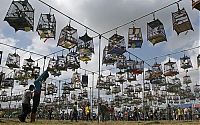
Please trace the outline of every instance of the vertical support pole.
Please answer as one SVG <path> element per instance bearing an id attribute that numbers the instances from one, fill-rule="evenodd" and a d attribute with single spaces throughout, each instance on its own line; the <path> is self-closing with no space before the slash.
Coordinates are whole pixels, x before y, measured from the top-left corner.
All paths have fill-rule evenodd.
<path id="1" fill-rule="evenodd" d="M 101 35 L 99 35 L 99 63 L 98 61 L 99 65 L 99 81 L 100 81 L 101 67 L 101 56 L 100 58 L 101 54 Z M 100 114 L 99 116 L 100 112 L 100 89 L 98 86 L 98 124 L 100 121 Z"/>
<path id="2" fill-rule="evenodd" d="M 143 81 L 142 94 L 142 107 L 143 113 L 144 117 L 143 115 L 144 119 L 145 121 L 145 114 L 144 101 L 144 89 L 145 85 L 144 87 L 145 81 L 145 69 L 143 67 Z M 144 62 L 143 61 L 143 63 L 144 63 Z"/>
<path id="3" fill-rule="evenodd" d="M 60 98 L 61 98 L 60 93 L 61 85 L 60 87 L 61 81 L 59 79 L 59 92 L 58 90 L 59 94 L 59 114 L 61 113 L 60 110 L 61 111 Z"/>
<path id="4" fill-rule="evenodd" d="M 91 109 L 92 121 L 93 119 L 93 99 L 94 87 L 94 72 L 92 72 L 92 92 L 91 105 Z"/>
<path id="5" fill-rule="evenodd" d="M 11 99 L 13 92 L 13 87 L 11 87 L 11 93 L 9 105 L 9 111 L 8 120 L 10 118 L 11 114 L 11 107 L 12 99 Z"/>

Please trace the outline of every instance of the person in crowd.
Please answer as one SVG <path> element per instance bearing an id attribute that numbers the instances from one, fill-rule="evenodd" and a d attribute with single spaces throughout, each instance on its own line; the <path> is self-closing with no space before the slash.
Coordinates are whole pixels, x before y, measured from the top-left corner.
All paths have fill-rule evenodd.
<path id="1" fill-rule="evenodd" d="M 51 120 L 52 120 L 52 116 L 53 108 L 50 108 L 48 111 L 48 119 Z"/>
<path id="2" fill-rule="evenodd" d="M 18 117 L 21 122 L 25 122 L 27 116 L 31 111 L 31 106 L 30 102 L 32 98 L 33 94 L 33 91 L 35 87 L 33 86 L 35 85 L 31 85 L 30 84 L 29 89 L 26 89 L 23 95 L 22 102 L 22 112 Z"/>
<path id="3" fill-rule="evenodd" d="M 91 113 L 90 104 L 88 102 L 85 108 L 85 113 L 87 122 L 89 120 L 91 120 L 90 115 L 91 117 Z"/>
<path id="4" fill-rule="evenodd" d="M 73 108 L 71 120 L 73 122 L 74 119 L 77 123 L 78 119 L 78 113 L 77 106 L 77 102 L 75 102 L 73 106 Z"/>
<path id="5" fill-rule="evenodd" d="M 64 120 L 65 118 L 65 111 L 62 111 L 61 116 L 61 120 Z"/>
<path id="6" fill-rule="evenodd" d="M 35 119 L 38 106 L 39 106 L 41 93 L 42 82 L 47 81 L 45 80 L 49 77 L 48 70 L 47 70 L 43 72 L 34 82 L 35 87 L 33 99 L 33 105 L 31 113 L 31 122 L 35 122 Z"/>

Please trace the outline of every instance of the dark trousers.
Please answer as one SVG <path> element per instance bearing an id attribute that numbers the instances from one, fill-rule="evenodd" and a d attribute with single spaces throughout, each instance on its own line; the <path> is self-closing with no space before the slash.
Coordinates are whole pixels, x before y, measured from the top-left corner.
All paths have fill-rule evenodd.
<path id="1" fill-rule="evenodd" d="M 76 111 L 74 112 L 73 112 L 72 116 L 71 121 L 76 120 L 74 121 L 78 121 L 78 117 L 77 119 L 78 115 L 78 112 Z"/>
<path id="2" fill-rule="evenodd" d="M 22 112 L 20 116 L 19 114 L 19 118 L 20 118 L 22 122 L 25 122 L 25 120 L 27 116 L 31 111 L 31 107 L 30 104 L 26 104 L 22 103 Z"/>
<path id="3" fill-rule="evenodd" d="M 37 111 L 38 105 L 39 107 L 40 99 L 40 94 L 35 94 L 33 98 L 33 102 L 32 113 L 36 113 Z"/>

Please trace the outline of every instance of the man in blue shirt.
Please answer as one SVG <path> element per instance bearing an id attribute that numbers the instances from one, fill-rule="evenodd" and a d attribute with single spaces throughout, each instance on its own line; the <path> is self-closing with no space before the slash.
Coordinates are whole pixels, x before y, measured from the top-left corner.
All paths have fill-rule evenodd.
<path id="1" fill-rule="evenodd" d="M 31 122 L 35 122 L 35 118 L 37 110 L 37 106 L 38 107 L 40 102 L 40 98 L 41 92 L 42 82 L 46 81 L 46 80 L 49 76 L 48 71 L 47 70 L 43 72 L 34 82 L 35 87 L 33 99 L 33 107 L 31 113 Z"/>

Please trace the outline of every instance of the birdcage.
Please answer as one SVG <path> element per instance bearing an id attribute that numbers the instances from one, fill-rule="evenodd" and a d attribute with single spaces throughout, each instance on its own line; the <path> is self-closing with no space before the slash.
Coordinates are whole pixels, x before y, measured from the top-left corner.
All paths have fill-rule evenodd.
<path id="1" fill-rule="evenodd" d="M 159 64 L 156 62 L 152 67 L 152 75 L 151 73 L 152 77 L 153 78 L 161 77 L 162 73 L 163 75 L 161 64 Z"/>
<path id="2" fill-rule="evenodd" d="M 103 56 L 102 63 L 108 65 L 114 65 L 114 64 L 117 60 L 116 56 L 108 53 L 109 49 L 108 50 L 108 46 L 104 46 L 106 47 L 103 49 Z"/>
<path id="3" fill-rule="evenodd" d="M 63 53 L 61 56 L 57 56 L 57 64 L 56 65 L 58 70 L 62 71 L 66 71 L 67 69 L 67 61 L 65 56 L 63 56 Z"/>
<path id="4" fill-rule="evenodd" d="M 7 88 L 15 86 L 14 85 L 14 79 L 12 78 L 8 78 L 10 77 L 6 78 L 3 80 L 2 80 L 1 84 L 1 88 L 7 89 Z"/>
<path id="5" fill-rule="evenodd" d="M 106 84 L 108 84 L 110 86 L 114 86 L 115 84 L 115 75 L 112 75 L 111 73 L 107 76 L 106 77 L 106 82 L 105 80 Z"/>
<path id="6" fill-rule="evenodd" d="M 191 87 L 187 85 L 185 88 L 185 91 L 188 93 L 192 92 L 191 91 Z"/>
<path id="7" fill-rule="evenodd" d="M 136 60 L 134 62 L 134 67 L 132 71 L 133 74 L 137 74 L 138 75 L 143 73 L 144 67 L 144 61 L 140 61 Z"/>
<path id="8" fill-rule="evenodd" d="M 74 28 L 70 26 L 70 24 L 66 26 L 61 30 L 61 31 L 58 42 L 58 46 L 60 46 L 64 48 L 70 49 L 75 47 L 76 45 L 77 47 L 78 41 L 78 36 L 77 29 Z"/>
<path id="9" fill-rule="evenodd" d="M 71 95 L 71 99 L 74 100 L 76 100 L 77 96 L 76 98 L 76 94 L 72 93 Z"/>
<path id="10" fill-rule="evenodd" d="M 178 11 L 174 12 L 172 12 L 172 16 L 173 28 L 177 33 L 178 35 L 183 32 L 190 30 L 193 30 L 193 28 L 188 15 L 185 9 L 184 8 L 180 9 L 179 7 L 179 3 L 178 5 Z"/>
<path id="11" fill-rule="evenodd" d="M 148 91 L 144 92 L 144 98 L 148 99 L 152 98 L 153 95 L 152 95 L 151 91 Z"/>
<path id="12" fill-rule="evenodd" d="M 23 79 L 19 81 L 19 85 L 25 86 L 24 87 L 28 85 L 28 80 L 27 79 Z"/>
<path id="13" fill-rule="evenodd" d="M 119 55 L 117 59 L 116 66 L 116 68 L 123 69 L 125 69 L 127 67 L 126 64 L 126 56 L 122 55 Z"/>
<path id="14" fill-rule="evenodd" d="M 6 65 L 10 68 L 12 69 L 13 68 L 20 68 L 20 56 L 16 53 L 13 54 L 9 53 L 6 61 Z"/>
<path id="15" fill-rule="evenodd" d="M 132 85 L 128 85 L 127 88 L 128 88 L 128 92 L 134 92 L 134 86 Z"/>
<path id="16" fill-rule="evenodd" d="M 144 84 L 144 91 L 150 91 L 150 83 L 146 82 Z"/>
<path id="17" fill-rule="evenodd" d="M 151 80 L 152 78 L 152 70 L 149 69 L 145 71 L 145 80 Z"/>
<path id="18" fill-rule="evenodd" d="M 72 81 L 73 85 L 74 83 L 74 88 L 76 89 L 80 89 L 81 87 L 81 77 L 80 73 L 76 72 L 74 74 L 73 72 Z"/>
<path id="19" fill-rule="evenodd" d="M 192 68 L 193 67 L 192 64 L 190 57 L 189 57 L 185 55 L 183 56 L 185 57 L 180 58 L 180 67 L 184 69 Z"/>
<path id="20" fill-rule="evenodd" d="M 39 76 L 40 72 L 40 67 L 38 66 L 38 62 L 36 66 L 33 66 L 33 69 L 32 74 L 34 78 L 35 76 L 35 79 Z"/>
<path id="21" fill-rule="evenodd" d="M 86 98 L 88 97 L 88 91 L 85 89 L 84 88 L 82 96 Z"/>
<path id="22" fill-rule="evenodd" d="M 41 14 L 39 20 L 38 24 L 37 29 L 36 29 L 38 33 L 40 36 L 40 38 L 54 38 L 55 40 L 56 30 L 56 20 L 54 14 L 50 14 L 50 13 L 48 14 Z"/>
<path id="23" fill-rule="evenodd" d="M 164 64 L 164 76 L 174 76 L 178 74 L 179 74 L 176 62 L 174 62 L 170 61 L 170 58 L 168 62 Z"/>
<path id="24" fill-rule="evenodd" d="M 97 84 L 96 88 L 102 89 L 104 87 L 105 81 L 105 76 L 101 75 L 100 74 L 100 79 L 99 76 L 97 80 Z"/>
<path id="25" fill-rule="evenodd" d="M 24 59 L 24 62 L 22 67 L 25 71 L 29 70 L 33 70 L 33 66 L 35 62 L 36 61 L 32 60 L 31 55 L 28 59 Z"/>
<path id="26" fill-rule="evenodd" d="M 175 87 L 181 87 L 181 80 L 179 78 L 175 77 L 176 78 L 172 79 L 172 82 Z"/>
<path id="27" fill-rule="evenodd" d="M 191 77 L 189 75 L 185 75 L 183 78 L 183 84 L 188 84 L 192 83 Z"/>
<path id="28" fill-rule="evenodd" d="M 200 11 L 200 0 L 192 0 L 192 8 L 194 8 Z"/>
<path id="29" fill-rule="evenodd" d="M 86 75 L 82 75 L 82 81 L 81 81 L 83 89 L 84 87 L 88 87 L 88 75 L 84 74 Z"/>
<path id="30" fill-rule="evenodd" d="M 15 80 L 19 80 L 19 81 L 24 79 L 25 77 L 25 71 L 23 70 L 15 70 L 14 73 L 14 78 Z"/>
<path id="31" fill-rule="evenodd" d="M 3 53 L 4 52 L 0 51 L 0 65 L 1 63 L 2 57 Z"/>
<path id="32" fill-rule="evenodd" d="M 7 94 L 8 92 L 4 90 L 2 91 L 0 96 L 7 96 Z"/>
<path id="33" fill-rule="evenodd" d="M 54 90 L 54 86 L 55 87 L 53 83 L 51 83 L 47 85 L 47 91 L 46 95 L 53 95 Z"/>
<path id="34" fill-rule="evenodd" d="M 200 91 L 200 85 L 197 84 L 193 86 L 193 89 L 195 93 L 199 93 Z"/>
<path id="35" fill-rule="evenodd" d="M 41 86 L 42 84 L 41 88 L 41 91 L 46 91 L 46 83 L 44 82 L 42 82 Z"/>
<path id="36" fill-rule="evenodd" d="M 56 68 L 54 71 L 50 71 L 51 75 L 55 77 L 59 77 L 61 75 L 61 71 Z"/>
<path id="37" fill-rule="evenodd" d="M 161 42 L 166 41 L 167 41 L 166 35 L 165 32 L 164 26 L 160 20 L 158 19 L 155 20 L 155 19 L 151 22 L 147 23 L 147 39 L 154 45 Z"/>
<path id="38" fill-rule="evenodd" d="M 125 87 L 123 92 L 125 93 L 123 94 L 128 94 L 129 92 L 129 88 L 127 87 Z"/>
<path id="39" fill-rule="evenodd" d="M 53 100 L 54 104 L 55 102 L 59 102 L 60 98 L 59 100 L 59 97 L 54 97 Z"/>
<path id="40" fill-rule="evenodd" d="M 56 70 L 57 68 L 57 60 L 55 59 L 53 58 L 55 57 L 51 58 L 50 58 L 48 66 L 48 71 L 52 72 Z"/>
<path id="41" fill-rule="evenodd" d="M 114 94 L 116 94 L 121 92 L 121 90 L 120 85 L 115 85 L 114 87 L 113 85 L 112 92 Z"/>
<path id="42" fill-rule="evenodd" d="M 54 84 L 53 94 L 57 94 L 58 90 L 58 87 L 55 85 Z"/>
<path id="43" fill-rule="evenodd" d="M 126 81 L 126 76 L 125 72 L 124 72 L 120 70 L 120 71 L 116 73 L 116 82 L 118 82 L 122 84 L 123 83 Z"/>
<path id="44" fill-rule="evenodd" d="M 150 82 L 153 86 L 153 84 L 161 86 L 165 86 L 166 84 L 166 78 L 161 76 L 159 77 L 157 77 L 150 80 Z"/>
<path id="45" fill-rule="evenodd" d="M 13 0 L 11 4 L 4 20 L 5 21 L 7 21 L 11 27 L 13 27 L 15 30 L 16 31 L 20 30 L 27 31 L 33 30 L 34 26 L 34 10 L 28 1 L 29 0 L 19 1 Z"/>
<path id="46" fill-rule="evenodd" d="M 108 51 L 109 49 L 108 53 L 114 55 L 121 55 L 126 51 L 126 47 L 125 40 L 124 36 L 118 35 L 117 33 L 115 34 L 109 38 L 108 43 Z"/>
<path id="47" fill-rule="evenodd" d="M 94 53 L 94 49 L 93 38 L 88 36 L 87 31 L 84 36 L 80 37 L 79 38 L 78 46 L 77 46 L 79 54 L 80 54 L 79 57 L 80 60 L 87 63 L 87 62 L 91 60 L 92 56 L 92 53 Z"/>
<path id="48" fill-rule="evenodd" d="M 51 98 L 47 97 L 45 97 L 43 101 L 43 102 L 47 103 L 51 103 Z"/>
<path id="49" fill-rule="evenodd" d="M 5 78 L 5 74 L 2 70 L 0 73 L 0 87 L 1 89 L 1 84 L 2 82 Z"/>
<path id="50" fill-rule="evenodd" d="M 138 83 L 138 84 L 135 85 L 135 92 L 142 92 L 142 85 Z"/>
<path id="51" fill-rule="evenodd" d="M 197 57 L 197 66 L 200 67 L 200 53 Z"/>
<path id="52" fill-rule="evenodd" d="M 122 96 L 117 95 L 114 97 L 114 101 L 118 102 L 122 102 Z"/>
<path id="53" fill-rule="evenodd" d="M 67 68 L 70 69 L 74 70 L 79 68 L 80 66 L 80 60 L 78 58 L 79 54 L 75 51 L 71 51 L 71 52 L 67 54 Z"/>
<path id="54" fill-rule="evenodd" d="M 152 90 L 156 92 L 159 91 L 161 87 L 157 84 L 152 84 Z"/>
<path id="55" fill-rule="evenodd" d="M 127 72 L 127 79 L 129 82 L 136 81 L 137 80 L 136 76 L 137 75 L 132 73 L 132 72 Z"/>
<path id="56" fill-rule="evenodd" d="M 141 28 L 137 28 L 133 26 L 132 28 L 129 28 L 128 37 L 128 48 L 141 48 L 143 41 Z"/>

